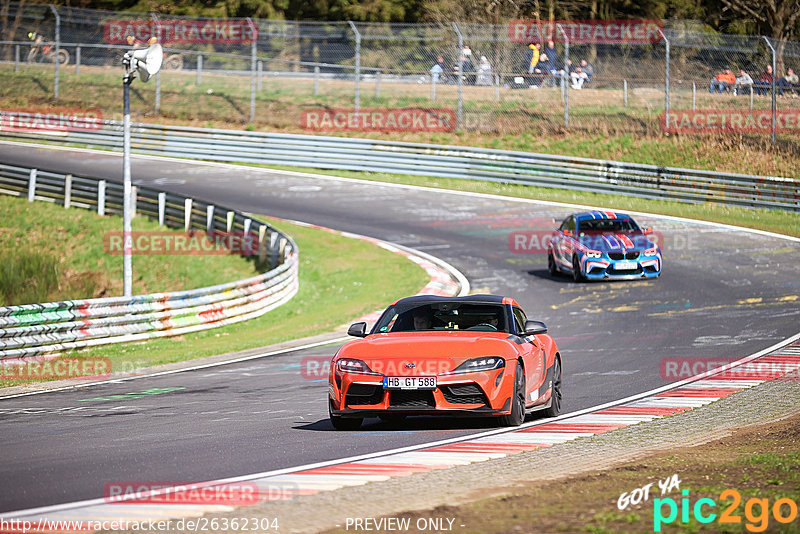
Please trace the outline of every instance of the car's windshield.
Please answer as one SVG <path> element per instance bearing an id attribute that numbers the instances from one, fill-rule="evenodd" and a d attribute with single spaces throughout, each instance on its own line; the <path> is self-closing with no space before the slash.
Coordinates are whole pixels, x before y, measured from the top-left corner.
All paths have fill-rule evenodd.
<path id="1" fill-rule="evenodd" d="M 579 221 L 578 228 L 578 232 L 631 232 L 640 230 L 637 224 L 631 219 L 588 219 Z"/>
<path id="2" fill-rule="evenodd" d="M 375 328 L 375 332 L 435 331 L 446 330 L 502 331 L 509 332 L 505 319 L 504 307 L 501 305 L 443 302 L 410 307 L 390 307 Z"/>

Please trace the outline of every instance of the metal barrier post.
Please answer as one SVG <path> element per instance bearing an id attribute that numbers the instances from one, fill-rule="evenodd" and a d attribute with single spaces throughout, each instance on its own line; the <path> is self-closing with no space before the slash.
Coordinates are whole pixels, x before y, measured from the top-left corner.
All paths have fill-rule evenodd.
<path id="1" fill-rule="evenodd" d="M 203 59 L 203 55 L 201 54 L 197 56 L 196 71 L 196 85 L 201 85 L 202 77 Z"/>
<path id="2" fill-rule="evenodd" d="M 627 81 L 625 78 L 623 81 L 623 95 L 624 107 L 628 108 L 628 86 Z"/>
<path id="3" fill-rule="evenodd" d="M 499 102 L 500 98 L 500 83 L 499 74 L 495 74 L 495 98 L 496 102 Z"/>
<path id="4" fill-rule="evenodd" d="M 319 92 L 319 79 L 320 69 L 318 65 L 314 67 L 314 73 L 313 96 L 317 96 Z"/>
<path id="5" fill-rule="evenodd" d="M 98 193 L 97 214 L 101 216 L 105 216 L 105 207 L 106 185 L 106 181 L 101 179 L 98 183 Z"/>
<path id="6" fill-rule="evenodd" d="M 161 70 L 160 68 L 156 75 L 155 98 L 154 106 L 154 110 L 157 115 L 160 111 L 161 97 Z M 151 17 L 153 20 L 155 26 L 155 30 L 154 35 L 156 35 L 159 40 L 161 39 L 161 27 L 159 19 L 155 13 L 151 13 Z"/>
<path id="7" fill-rule="evenodd" d="M 158 194 L 158 222 L 159 226 L 164 226 L 165 224 L 166 197 L 166 195 L 163 191 Z"/>
<path id="8" fill-rule="evenodd" d="M 661 29 L 659 29 L 659 33 L 660 33 L 665 42 L 665 124 L 669 124 L 670 98 L 670 43 Z"/>
<path id="9" fill-rule="evenodd" d="M 435 102 L 436 100 L 436 90 L 437 80 L 435 75 L 431 75 L 431 102 Z"/>
<path id="10" fill-rule="evenodd" d="M 15 45 L 15 57 L 14 68 L 14 72 L 17 73 L 19 69 L 20 57 L 20 45 L 16 44 L 18 45 Z"/>
<path id="11" fill-rule="evenodd" d="M 206 211 L 206 232 L 210 234 L 213 232 L 214 226 L 214 212 L 215 208 L 214 205 L 208 205 Z"/>
<path id="12" fill-rule="evenodd" d="M 68 174 L 65 176 L 64 197 L 64 209 L 70 209 L 71 199 L 72 177 L 72 174 Z"/>
<path id="13" fill-rule="evenodd" d="M 382 74 L 381 70 L 378 70 L 376 73 L 375 97 L 378 98 L 380 97 L 380 92 L 381 74 Z"/>
<path id="14" fill-rule="evenodd" d="M 263 85 L 262 77 L 263 79 L 263 61 L 259 60 L 257 62 L 257 90 L 261 92 Z"/>
<path id="15" fill-rule="evenodd" d="M 771 143 L 776 143 L 776 83 L 777 72 L 776 69 L 776 51 L 769 39 L 765 36 L 762 36 L 772 52 L 772 71 L 771 94 L 771 113 L 772 117 L 771 126 Z"/>
<path id="16" fill-rule="evenodd" d="M 247 21 L 250 26 L 252 34 L 251 45 L 251 86 L 249 122 L 252 123 L 255 121 L 256 109 L 256 78 L 257 74 L 256 70 L 257 62 L 257 30 L 251 19 L 248 16 Z"/>
<path id="17" fill-rule="evenodd" d="M 191 228 L 192 206 L 193 202 L 193 198 L 186 198 L 184 201 L 184 229 L 187 233 Z"/>
<path id="18" fill-rule="evenodd" d="M 75 50 L 76 57 L 75 60 L 75 72 L 76 76 L 80 74 L 81 54 L 81 46 L 77 46 Z"/>
<path id="19" fill-rule="evenodd" d="M 460 130 L 463 123 L 463 63 L 461 61 L 463 46 L 463 37 L 456 23 L 452 21 L 452 26 L 458 37 L 458 56 L 459 66 L 457 74 L 458 78 L 458 98 L 456 124 L 456 130 Z"/>
<path id="20" fill-rule="evenodd" d="M 561 33 L 565 41 L 564 58 L 564 67 L 562 70 L 562 85 L 564 88 L 564 126 L 567 130 L 569 126 L 569 90 L 570 86 L 568 78 L 569 76 L 569 40 L 563 28 L 560 24 L 557 24 L 557 28 Z"/>
<path id="21" fill-rule="evenodd" d="M 54 94 L 54 98 L 56 101 L 59 97 L 60 64 L 60 15 L 55 6 L 51 4 L 50 9 L 54 15 L 55 19 L 55 59 Z"/>
<path id="22" fill-rule="evenodd" d="M 28 201 L 33 202 L 35 198 L 35 194 L 37 173 L 37 169 L 31 169 L 29 174 L 28 195 Z"/>
<path id="23" fill-rule="evenodd" d="M 355 100 L 354 104 L 356 115 L 357 116 L 360 109 L 360 88 L 361 66 L 361 59 L 360 55 L 361 51 L 361 35 L 355 25 L 352 21 L 347 21 L 355 35 Z"/>
<path id="24" fill-rule="evenodd" d="M 692 81 L 692 110 L 696 110 L 696 83 Z"/>
<path id="25" fill-rule="evenodd" d="M 137 193 L 138 187 L 132 184 L 131 189 L 131 196 L 130 200 L 131 208 L 131 218 L 135 218 L 137 211 Z"/>

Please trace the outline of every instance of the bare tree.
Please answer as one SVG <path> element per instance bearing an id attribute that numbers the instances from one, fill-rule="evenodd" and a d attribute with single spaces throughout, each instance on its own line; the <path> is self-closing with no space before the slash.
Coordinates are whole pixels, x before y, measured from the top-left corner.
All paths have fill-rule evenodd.
<path id="1" fill-rule="evenodd" d="M 722 12 L 727 12 L 755 20 L 761 32 L 773 38 L 777 43 L 776 49 L 778 62 L 776 76 L 784 71 L 783 66 L 783 52 L 787 41 L 794 36 L 795 25 L 800 15 L 800 0 L 721 0 L 724 5 Z"/>

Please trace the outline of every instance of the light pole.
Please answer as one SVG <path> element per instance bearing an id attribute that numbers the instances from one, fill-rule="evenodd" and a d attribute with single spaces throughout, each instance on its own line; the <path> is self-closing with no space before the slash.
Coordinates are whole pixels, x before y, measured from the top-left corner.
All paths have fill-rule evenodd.
<path id="1" fill-rule="evenodd" d="M 130 85 L 137 75 L 144 83 L 160 70 L 163 57 L 162 46 L 153 42 L 148 48 L 128 51 L 124 56 L 122 62 L 125 69 L 125 74 L 123 78 L 123 97 L 124 101 L 123 110 L 123 275 L 124 297 L 132 297 L 132 255 L 131 194 L 132 193 L 130 163 Z"/>

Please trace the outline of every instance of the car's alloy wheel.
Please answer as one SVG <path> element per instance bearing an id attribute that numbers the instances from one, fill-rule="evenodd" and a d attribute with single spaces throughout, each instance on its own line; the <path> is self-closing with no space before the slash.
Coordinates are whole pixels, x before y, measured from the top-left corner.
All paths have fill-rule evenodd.
<path id="1" fill-rule="evenodd" d="M 573 273 L 573 280 L 576 282 L 580 282 L 584 279 L 583 275 L 581 271 L 579 259 L 577 255 L 573 255 L 572 267 Z"/>
<path id="2" fill-rule="evenodd" d="M 352 418 L 344 417 L 332 414 L 329 399 L 329 418 L 333 427 L 337 430 L 343 431 L 344 430 L 357 430 L 361 425 L 363 421 L 363 418 L 358 418 L 354 417 Z"/>
<path id="3" fill-rule="evenodd" d="M 554 375 L 551 393 L 551 404 L 549 408 L 545 409 L 543 413 L 547 417 L 555 417 L 561 412 L 562 396 L 562 386 L 560 362 L 559 358 L 556 358 L 554 364 L 554 370 L 553 368 Z"/>
<path id="4" fill-rule="evenodd" d="M 500 421 L 503 426 L 519 426 L 524 422 L 525 416 L 525 380 L 524 371 L 521 363 L 517 361 L 515 377 L 515 387 L 512 402 L 512 409 L 511 414 L 500 416 Z"/>

